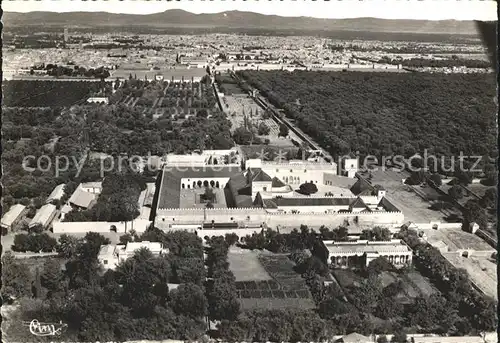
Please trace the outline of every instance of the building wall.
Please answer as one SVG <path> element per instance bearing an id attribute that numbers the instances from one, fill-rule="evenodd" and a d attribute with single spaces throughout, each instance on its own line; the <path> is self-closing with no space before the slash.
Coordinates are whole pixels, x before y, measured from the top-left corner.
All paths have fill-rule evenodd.
<path id="1" fill-rule="evenodd" d="M 307 213 L 303 212 L 295 214 L 272 213 L 260 208 L 214 209 L 158 209 L 155 224 L 158 228 L 169 229 L 172 224 L 179 224 L 186 223 L 195 224 L 204 222 L 237 222 L 241 225 L 254 225 L 258 226 L 264 223 L 269 227 L 274 228 L 278 226 L 291 226 L 296 227 L 302 224 L 318 227 L 322 225 L 333 227 L 343 224 L 346 220 L 352 223 L 356 222 L 362 225 L 402 225 L 404 221 L 404 215 L 400 212 L 362 213 L 364 214 L 352 213 L 337 213 L 333 214 L 317 213 Z"/>
<path id="2" fill-rule="evenodd" d="M 137 219 L 132 222 L 126 222 L 126 226 L 124 222 L 57 222 L 53 223 L 53 232 L 60 234 L 64 233 L 69 234 L 76 234 L 90 232 L 96 232 L 100 233 L 111 232 L 112 226 L 116 228 L 116 233 L 124 233 L 131 230 L 133 228 L 136 232 L 140 233 L 144 232 L 151 223 L 151 221 L 143 219 Z"/>
<path id="3" fill-rule="evenodd" d="M 341 210 L 347 210 L 349 209 L 349 205 L 326 205 L 324 206 L 279 206 L 279 210 L 283 210 L 287 213 L 292 213 L 292 211 L 298 211 L 298 213 L 319 213 L 324 214 L 328 212 L 337 212 Z"/>

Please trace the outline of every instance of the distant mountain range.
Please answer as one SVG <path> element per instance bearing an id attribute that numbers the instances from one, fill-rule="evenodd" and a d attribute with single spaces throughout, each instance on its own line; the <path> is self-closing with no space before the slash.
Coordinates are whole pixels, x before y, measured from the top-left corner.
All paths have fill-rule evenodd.
<path id="1" fill-rule="evenodd" d="M 338 19 L 323 19 L 307 17 L 284 17 L 273 15 L 267 15 L 250 12 L 232 11 L 210 14 L 194 14 L 186 11 L 174 9 L 159 13 L 145 15 L 123 14 L 116 14 L 104 12 L 67 12 L 63 13 L 49 12 L 30 12 L 26 13 L 10 12 L 4 12 L 2 20 L 5 28 L 13 27 L 42 25 L 49 27 L 67 26 L 71 28 L 112 27 L 142 26 L 153 28 L 183 27 L 202 28 L 212 28 L 219 27 L 224 28 L 296 30 L 305 31 L 312 30 L 335 31 L 359 31 L 417 33 L 454 34 L 476 34 L 476 29 L 474 21 L 459 21 L 451 20 L 437 21 L 415 20 L 392 20 L 372 18 Z"/>

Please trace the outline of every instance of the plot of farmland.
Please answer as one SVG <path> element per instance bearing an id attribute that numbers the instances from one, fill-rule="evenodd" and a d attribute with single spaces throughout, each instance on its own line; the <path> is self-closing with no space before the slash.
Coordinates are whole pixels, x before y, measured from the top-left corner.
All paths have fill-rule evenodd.
<path id="1" fill-rule="evenodd" d="M 238 296 L 241 305 L 244 309 L 263 308 L 273 309 L 294 307 L 305 308 L 314 308 L 315 305 L 307 286 L 301 276 L 294 271 L 294 263 L 285 255 L 272 254 L 267 252 L 253 251 L 231 248 L 228 257 L 231 270 L 235 276 Z"/>
<path id="2" fill-rule="evenodd" d="M 207 116 L 217 103 L 212 87 L 203 83 L 195 82 L 144 81 L 132 79 L 124 81 L 116 92 L 111 97 L 110 102 L 130 106 L 142 106 L 154 109 L 164 109 L 163 113 L 177 116 L 196 115 L 199 111 L 203 110 L 207 111 Z"/>
<path id="3" fill-rule="evenodd" d="M 260 263 L 258 257 L 259 252 L 235 248 L 231 248 L 228 254 L 229 266 L 230 269 L 233 273 L 237 282 L 253 281 L 266 280 L 271 280 L 271 277 Z"/>

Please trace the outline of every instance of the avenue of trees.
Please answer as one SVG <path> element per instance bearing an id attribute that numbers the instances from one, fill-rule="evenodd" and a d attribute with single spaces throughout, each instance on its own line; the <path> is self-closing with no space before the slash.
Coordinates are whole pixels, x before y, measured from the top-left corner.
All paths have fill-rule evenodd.
<path id="1" fill-rule="evenodd" d="M 358 151 L 361 157 L 368 155 L 383 156 L 401 155 L 408 158 L 416 153 L 423 154 L 424 149 L 437 156 L 459 156 L 460 152 L 467 156 L 496 156 L 496 108 L 492 100 L 495 96 L 495 86 L 493 74 L 460 74 L 386 73 L 295 71 L 291 73 L 279 71 L 242 71 L 237 73 L 270 100 L 272 104 L 284 110 L 287 117 L 293 119 L 300 128 L 334 156 Z"/>

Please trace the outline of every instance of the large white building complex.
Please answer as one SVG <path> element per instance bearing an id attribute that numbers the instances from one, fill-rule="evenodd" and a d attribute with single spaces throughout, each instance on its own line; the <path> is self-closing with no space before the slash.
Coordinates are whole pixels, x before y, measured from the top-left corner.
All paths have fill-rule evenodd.
<path id="1" fill-rule="evenodd" d="M 387 199 L 384 189 L 374 187 L 360 179 L 337 175 L 337 166 L 333 163 L 294 160 L 278 162 L 253 159 L 242 162 L 237 158 L 238 154 L 231 150 L 220 153 L 209 151 L 202 154 L 179 157 L 167 157 L 163 170 L 156 209 L 155 226 L 164 230 L 181 229 L 208 231 L 200 235 L 211 234 L 211 230 L 219 230 L 223 227 L 237 229 L 243 234 L 265 226 L 272 228 L 281 227 L 295 227 L 301 224 L 317 227 L 324 225 L 333 226 L 348 222 L 361 226 L 384 225 L 401 225 L 404 221 L 403 213 Z M 301 184 L 308 182 L 316 186 L 317 192 L 306 196 L 298 191 Z M 209 187 L 213 196 L 208 207 L 203 195 Z M 213 162 L 215 155 L 219 156 L 217 164 Z"/>

